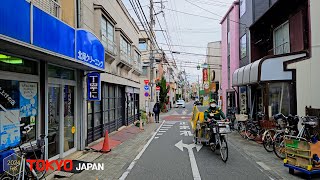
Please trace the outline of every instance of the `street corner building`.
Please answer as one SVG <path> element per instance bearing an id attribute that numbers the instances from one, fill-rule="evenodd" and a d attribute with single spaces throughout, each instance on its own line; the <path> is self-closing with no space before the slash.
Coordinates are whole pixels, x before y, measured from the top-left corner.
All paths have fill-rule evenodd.
<path id="1" fill-rule="evenodd" d="M 28 1 L 24 0 L 3 0 L 0 9 L 0 117 L 1 146 L 0 150 L 17 146 L 20 142 L 25 143 L 29 140 L 33 141 L 42 134 L 46 134 L 48 138 L 45 149 L 46 159 L 54 159 L 63 158 L 78 150 L 82 150 L 92 142 L 104 136 L 106 130 L 112 132 L 123 126 L 131 124 L 139 117 L 139 101 L 141 65 L 141 54 L 138 48 L 139 42 L 139 29 L 128 13 L 121 1 L 102 1 L 103 4 L 99 4 L 95 1 L 41 0 Z M 12 123 L 19 124 L 32 125 L 32 130 L 29 134 L 29 139 L 20 133 L 20 127 L 10 128 Z"/>

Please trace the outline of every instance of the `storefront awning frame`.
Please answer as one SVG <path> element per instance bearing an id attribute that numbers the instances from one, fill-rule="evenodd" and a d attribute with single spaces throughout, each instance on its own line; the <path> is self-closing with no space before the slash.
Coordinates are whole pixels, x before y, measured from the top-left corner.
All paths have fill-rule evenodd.
<path id="1" fill-rule="evenodd" d="M 232 82 L 232 86 L 243 86 L 251 84 L 257 84 L 262 82 L 283 81 L 293 80 L 293 76 L 292 71 L 287 71 L 285 65 L 286 62 L 290 61 L 294 61 L 308 57 L 308 53 L 303 51 L 304 52 L 299 52 L 279 55 L 269 56 L 265 57 L 238 69 L 234 71 L 233 76 Z"/>

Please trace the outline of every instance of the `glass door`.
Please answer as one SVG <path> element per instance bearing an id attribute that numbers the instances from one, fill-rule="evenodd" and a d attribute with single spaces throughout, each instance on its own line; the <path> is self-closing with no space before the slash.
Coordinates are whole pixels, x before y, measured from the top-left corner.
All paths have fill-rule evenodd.
<path id="1" fill-rule="evenodd" d="M 64 85 L 64 129 L 64 152 L 65 152 L 75 147 L 75 128 L 74 109 L 74 86 Z"/>
<path id="2" fill-rule="evenodd" d="M 75 87 L 70 85 L 58 85 L 49 84 L 48 89 L 48 150 L 48 158 L 54 158 L 63 157 L 63 153 L 75 148 L 75 134 L 76 130 L 75 125 Z"/>
<path id="3" fill-rule="evenodd" d="M 49 85 L 48 96 L 48 147 L 48 157 L 51 158 L 55 156 L 60 154 L 60 126 L 60 120 L 61 122 L 60 116 L 61 112 L 60 93 L 60 87 L 58 86 L 53 85 Z"/>

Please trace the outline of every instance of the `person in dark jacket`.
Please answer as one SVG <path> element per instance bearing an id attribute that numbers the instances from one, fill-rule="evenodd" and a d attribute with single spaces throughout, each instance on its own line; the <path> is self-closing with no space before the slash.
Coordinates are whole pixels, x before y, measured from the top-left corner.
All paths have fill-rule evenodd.
<path id="1" fill-rule="evenodd" d="M 158 123 L 159 123 L 159 119 L 160 109 L 160 105 L 158 101 L 157 104 L 156 102 L 153 108 L 153 111 L 155 115 L 155 122 Z"/>

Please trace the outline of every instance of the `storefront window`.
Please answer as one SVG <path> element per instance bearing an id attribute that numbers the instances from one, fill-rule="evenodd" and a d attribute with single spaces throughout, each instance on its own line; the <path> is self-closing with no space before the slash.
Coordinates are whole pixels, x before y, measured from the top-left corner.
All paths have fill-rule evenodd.
<path id="1" fill-rule="evenodd" d="M 292 110 L 293 106 L 291 103 L 292 99 L 291 96 L 293 95 L 292 90 L 292 85 L 291 85 L 288 83 L 271 83 L 269 86 L 269 110 L 271 115 L 274 115 L 278 113 L 283 113 L 284 115 L 288 115 L 293 113 Z"/>
<path id="2" fill-rule="evenodd" d="M 25 82 L 10 80 L 0 80 L 0 130 L 0 140 L 1 138 L 0 150 L 12 146 L 18 145 L 20 140 L 24 143 L 30 140 L 34 140 L 36 136 L 36 126 L 38 111 L 38 90 L 37 92 L 38 84 L 36 83 Z M 26 135 L 22 135 L 22 131 L 24 127 L 29 125 L 33 129 Z M 23 127 L 19 127 L 20 123 L 25 125 Z"/>
<path id="3" fill-rule="evenodd" d="M 4 71 L 8 71 L 12 72 L 21 73 L 27 74 L 38 75 L 38 64 L 36 61 L 32 61 L 19 58 L 5 55 L 4 54 L 0 54 L 0 70 Z"/>

